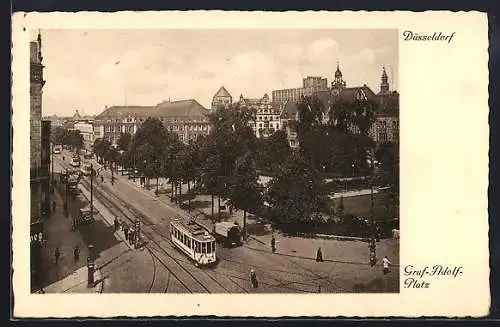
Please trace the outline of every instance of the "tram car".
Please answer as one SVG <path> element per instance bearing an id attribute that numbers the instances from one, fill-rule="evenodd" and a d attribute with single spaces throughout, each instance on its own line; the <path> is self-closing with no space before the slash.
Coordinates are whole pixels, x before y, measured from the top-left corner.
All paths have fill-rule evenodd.
<path id="1" fill-rule="evenodd" d="M 242 234 L 241 229 L 239 225 L 233 222 L 219 222 L 214 225 L 213 234 L 217 242 L 221 243 L 226 247 L 231 247 L 238 246 L 242 245 Z"/>
<path id="2" fill-rule="evenodd" d="M 216 241 L 214 237 L 208 233 L 206 229 L 194 221 L 193 220 L 187 221 L 181 218 L 174 218 L 170 223 L 170 235 L 172 243 L 181 251 L 193 261 L 195 266 L 209 266 L 215 264 L 216 260 Z"/>

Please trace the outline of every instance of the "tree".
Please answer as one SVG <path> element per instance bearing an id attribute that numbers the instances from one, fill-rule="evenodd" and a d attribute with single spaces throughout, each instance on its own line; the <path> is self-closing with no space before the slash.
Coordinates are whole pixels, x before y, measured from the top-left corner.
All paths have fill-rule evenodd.
<path id="1" fill-rule="evenodd" d="M 150 178 L 158 177 L 162 175 L 161 163 L 164 158 L 164 153 L 166 148 L 167 132 L 159 119 L 150 117 L 140 126 L 130 143 L 129 148 L 130 152 L 127 156 L 132 155 L 136 167 L 141 170 L 148 179 L 148 184 Z"/>
<path id="2" fill-rule="evenodd" d="M 62 145 L 64 144 L 68 133 L 68 129 L 64 127 L 60 126 L 55 126 L 53 131 L 51 133 L 51 142 L 54 144 Z"/>
<path id="3" fill-rule="evenodd" d="M 293 153 L 288 162 L 282 166 L 278 175 L 271 180 L 268 185 L 267 199 L 272 213 L 273 220 L 278 224 L 282 226 L 284 230 L 296 231 L 306 224 L 313 221 L 316 214 L 325 209 L 326 199 L 322 178 L 303 155 L 299 153 Z"/>
<path id="4" fill-rule="evenodd" d="M 117 142 L 117 146 L 119 150 L 126 151 L 129 147 L 131 143 L 132 139 L 132 135 L 128 133 L 122 133 L 119 138 Z"/>
<path id="5" fill-rule="evenodd" d="M 232 168 L 237 158 L 248 152 L 254 153 L 256 149 L 256 138 L 249 124 L 250 120 L 254 118 L 254 110 L 236 105 L 229 108 L 221 108 L 207 116 L 212 124 L 212 129 L 204 143 L 204 148 L 202 176 L 203 184 L 212 196 L 212 201 L 214 195 L 218 196 L 220 211 L 220 200 L 229 198 L 229 191 L 228 187 L 232 172 Z"/>
<path id="6" fill-rule="evenodd" d="M 261 207 L 263 201 L 262 196 L 262 190 L 258 182 L 258 177 L 256 172 L 255 161 L 251 152 L 247 152 L 246 154 L 237 158 L 235 162 L 232 176 L 229 188 L 229 201 L 232 206 L 237 209 L 243 210 L 244 214 L 244 230 L 246 233 L 246 216 L 247 212 L 254 212 Z"/>
<path id="7" fill-rule="evenodd" d="M 269 137 L 265 139 L 260 139 L 258 142 L 258 164 L 259 168 L 270 172 L 274 175 L 279 169 L 280 165 L 286 162 L 291 153 L 290 147 L 288 143 L 287 137 L 285 131 L 279 130 L 273 134 Z"/>

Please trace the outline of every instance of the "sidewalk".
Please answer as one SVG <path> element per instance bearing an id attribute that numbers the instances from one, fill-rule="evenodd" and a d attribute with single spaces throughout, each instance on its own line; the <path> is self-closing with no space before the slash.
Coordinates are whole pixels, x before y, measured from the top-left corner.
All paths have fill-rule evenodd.
<path id="1" fill-rule="evenodd" d="M 81 287 L 76 287 L 81 284 L 86 292 L 91 291 L 87 286 L 87 274 L 86 261 L 89 254 L 88 247 L 79 232 L 73 232 L 71 224 L 72 220 L 71 211 L 78 210 L 77 205 L 74 201 L 69 201 L 69 217 L 66 217 L 63 207 L 64 189 L 64 185 L 59 185 L 56 189 L 52 198 L 56 202 L 57 208 L 52 214 L 50 218 L 44 221 L 45 242 L 42 248 L 42 282 L 40 286 L 47 292 L 65 292 L 72 289 L 82 291 Z M 78 260 L 74 260 L 73 251 L 76 245 L 80 250 L 80 255 Z M 55 249 L 59 247 L 61 255 L 57 263 L 55 261 Z M 94 274 L 94 280 L 100 280 L 99 271 Z M 57 181 L 59 181 L 59 176 L 55 176 Z"/>

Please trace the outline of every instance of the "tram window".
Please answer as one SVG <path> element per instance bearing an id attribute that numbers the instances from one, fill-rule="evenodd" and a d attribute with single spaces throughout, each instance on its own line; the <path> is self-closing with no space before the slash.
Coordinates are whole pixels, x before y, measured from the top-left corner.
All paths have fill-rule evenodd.
<path id="1" fill-rule="evenodd" d="M 202 253 L 206 253 L 206 243 L 202 243 Z"/>
<path id="2" fill-rule="evenodd" d="M 215 252 L 216 248 L 215 242 L 210 243 L 212 244 L 212 252 Z"/>
<path id="3" fill-rule="evenodd" d="M 196 252 L 200 253 L 198 252 L 200 252 L 200 244 L 197 240 L 196 243 Z"/>

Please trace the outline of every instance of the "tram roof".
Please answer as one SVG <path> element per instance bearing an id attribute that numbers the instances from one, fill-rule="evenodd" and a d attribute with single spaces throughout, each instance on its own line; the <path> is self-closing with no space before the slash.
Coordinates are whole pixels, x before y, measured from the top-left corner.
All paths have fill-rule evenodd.
<path id="1" fill-rule="evenodd" d="M 175 226 L 181 229 L 182 229 L 189 234 L 195 239 L 198 241 L 203 242 L 215 241 L 215 238 L 203 227 L 199 224 L 193 221 L 186 222 L 185 220 L 179 219 L 174 219 L 172 222 Z"/>

